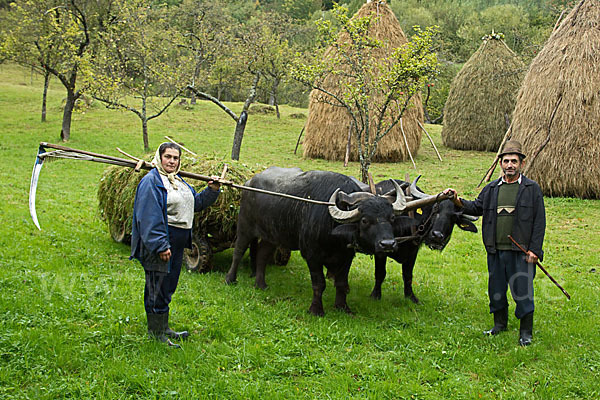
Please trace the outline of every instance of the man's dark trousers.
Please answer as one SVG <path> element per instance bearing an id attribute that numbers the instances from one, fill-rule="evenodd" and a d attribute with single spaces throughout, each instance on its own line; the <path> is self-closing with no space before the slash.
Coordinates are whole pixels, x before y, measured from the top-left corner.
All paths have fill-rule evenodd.
<path id="1" fill-rule="evenodd" d="M 507 294 L 508 287 L 510 287 L 511 293 L 516 304 L 515 316 L 519 319 L 534 311 L 534 301 L 533 280 L 535 276 L 535 264 L 528 264 L 525 260 L 526 255 L 520 252 L 508 250 L 497 250 L 495 254 L 488 253 L 487 257 L 489 277 L 488 286 L 488 292 L 490 300 L 490 312 L 492 313 L 508 307 Z"/>

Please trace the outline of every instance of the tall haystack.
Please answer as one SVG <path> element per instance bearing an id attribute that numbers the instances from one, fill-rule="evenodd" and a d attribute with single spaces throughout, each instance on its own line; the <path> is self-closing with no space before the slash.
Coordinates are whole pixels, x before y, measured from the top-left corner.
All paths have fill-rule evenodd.
<path id="1" fill-rule="evenodd" d="M 313 90 L 310 96 L 309 109 L 303 144 L 305 157 L 333 160 L 344 160 L 348 141 L 348 134 L 351 120 L 344 109 L 320 102 L 316 99 L 322 94 Z M 353 17 L 365 17 L 374 12 L 380 18 L 370 28 L 369 35 L 383 42 L 383 47 L 374 50 L 375 56 L 382 59 L 391 55 L 392 51 L 408 42 L 399 22 L 388 5 L 384 2 L 375 1 L 364 5 Z M 420 146 L 421 140 L 421 131 L 418 122 L 424 123 L 424 116 L 420 94 L 416 93 L 402 118 L 402 125 L 411 154 L 415 156 Z M 409 159 L 409 154 L 406 147 L 399 123 L 379 143 L 377 152 L 372 161 L 381 162 L 395 162 Z M 324 83 L 324 87 L 333 92 L 340 93 L 337 89 L 339 82 L 337 78 L 330 76 Z M 358 161 L 358 151 L 354 134 L 351 140 L 350 160 Z M 349 41 L 348 36 L 340 35 L 338 41 L 345 43 Z M 334 48 L 329 48 L 326 53 L 325 58 L 332 52 Z M 372 123 L 370 128 L 374 131 L 376 124 Z"/>
<path id="2" fill-rule="evenodd" d="M 567 16 L 552 34 L 543 48 L 530 66 L 518 95 L 513 118 L 512 138 L 521 141 L 524 153 L 528 155 L 524 172 L 529 177 L 537 181 L 546 195 L 599 199 L 600 193 L 600 0 L 582 0 Z"/>
<path id="3" fill-rule="evenodd" d="M 444 117 L 442 133 L 442 140 L 445 145 L 452 148 L 462 150 L 496 151 L 501 143 L 507 129 L 506 122 L 506 116 L 511 117 L 514 109 L 517 94 L 525 72 L 525 66 L 512 50 L 504 43 L 502 34 L 494 33 L 483 37 L 483 43 L 465 64 L 452 83 L 444 109 Z"/>

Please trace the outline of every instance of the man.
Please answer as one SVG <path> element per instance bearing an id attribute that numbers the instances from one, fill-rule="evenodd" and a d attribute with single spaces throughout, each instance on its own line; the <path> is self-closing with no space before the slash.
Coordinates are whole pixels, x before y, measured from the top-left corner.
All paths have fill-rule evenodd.
<path id="1" fill-rule="evenodd" d="M 459 198 L 454 189 L 447 189 L 443 192 L 454 194 L 454 203 L 470 215 L 483 215 L 482 224 L 483 242 L 486 248 L 489 277 L 488 288 L 490 313 L 494 314 L 494 326 L 483 334 L 495 335 L 507 329 L 508 315 L 507 287 L 509 287 L 516 305 L 515 314 L 520 321 L 520 330 L 519 345 L 526 346 L 532 342 L 534 302 L 533 293 L 533 281 L 535 274 L 536 262 L 543 259 L 542 247 L 545 231 L 545 210 L 542 192 L 538 184 L 521 173 L 525 157 L 521 150 L 521 144 L 517 141 L 511 140 L 506 142 L 499 160 L 503 176 L 487 185 L 473 202 Z M 510 235 L 527 250 L 527 256 L 511 242 L 507 235 Z"/>

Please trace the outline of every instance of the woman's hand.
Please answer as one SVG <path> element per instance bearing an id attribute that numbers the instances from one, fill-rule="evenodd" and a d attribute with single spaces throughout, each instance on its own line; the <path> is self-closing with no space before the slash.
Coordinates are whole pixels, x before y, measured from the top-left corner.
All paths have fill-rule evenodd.
<path id="1" fill-rule="evenodd" d="M 166 250 L 158 253 L 160 258 L 163 262 L 168 262 L 171 256 L 171 250 L 169 249 Z"/>
<path id="2" fill-rule="evenodd" d="M 220 178 L 216 176 L 211 176 L 212 180 L 208 182 L 208 185 L 212 190 L 217 191 L 220 189 L 220 184 L 219 180 Z"/>

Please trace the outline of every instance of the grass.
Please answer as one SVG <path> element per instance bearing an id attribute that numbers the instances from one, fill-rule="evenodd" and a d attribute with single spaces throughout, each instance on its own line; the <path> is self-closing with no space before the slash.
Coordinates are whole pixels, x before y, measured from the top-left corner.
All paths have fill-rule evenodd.
<path id="1" fill-rule="evenodd" d="M 415 305 L 403 298 L 401 268 L 391 261 L 381 302 L 368 298 L 373 284 L 373 259 L 360 254 L 351 267 L 348 303 L 356 314 L 348 315 L 333 310 L 334 290 L 330 282 L 324 296 L 325 317 L 319 319 L 306 313 L 312 296 L 307 266 L 296 252 L 286 267 L 271 267 L 267 274 L 268 290 L 255 290 L 245 263 L 237 286 L 224 286 L 224 274 L 231 260 L 231 250 L 215 255 L 220 271 L 207 274 L 184 273 L 172 304 L 172 326 L 191 330 L 192 335 L 179 352 L 147 339 L 143 300 L 144 277 L 140 265 L 128 260 L 129 247 L 112 241 L 97 212 L 96 189 L 105 166 L 93 163 L 61 161 L 45 164 L 38 189 L 38 215 L 43 231 L 35 229 L 27 209 L 29 178 L 39 141 L 58 142 L 61 122 L 60 101 L 65 96 L 57 80 L 51 82 L 48 123 L 40 123 L 41 82 L 26 71 L 9 65 L 0 65 L 0 122 L 3 189 L 0 198 L 0 399 L 111 398 L 123 399 L 254 398 L 484 399 L 592 399 L 600 397 L 600 345 L 597 326 L 600 315 L 600 262 L 596 251 L 600 246 L 600 201 L 559 198 L 546 198 L 548 219 L 545 266 L 573 297 L 570 302 L 540 271 L 535 281 L 536 309 L 533 346 L 518 348 L 518 328 L 512 303 L 508 332 L 490 339 L 480 333 L 492 323 L 487 308 L 485 255 L 480 236 L 457 230 L 443 253 L 421 249 L 415 270 L 415 291 L 423 304 Z M 372 165 L 375 180 L 423 173 L 420 186 L 431 194 L 452 185 L 467 199 L 477 196 L 476 185 L 491 161 L 492 153 L 455 151 L 441 146 L 439 126 L 427 126 L 445 161 L 439 162 L 426 138 L 416 159 L 418 172 L 408 163 Z M 304 121 L 290 118 L 289 114 L 307 111 L 283 106 L 281 121 L 270 115 L 250 115 L 240 160 L 252 165 L 298 166 L 304 169 L 326 169 L 359 176 L 359 165 L 306 159 L 292 153 Z M 149 123 L 151 148 L 155 148 L 168 134 L 195 151 L 227 156 L 231 150 L 233 122 L 211 103 L 201 102 L 190 110 L 173 106 L 166 115 Z M 140 123 L 133 115 L 94 107 L 73 117 L 71 147 L 118 156 L 115 146 L 135 155 L 143 154 Z M 239 112 L 241 103 L 229 105 Z"/>

